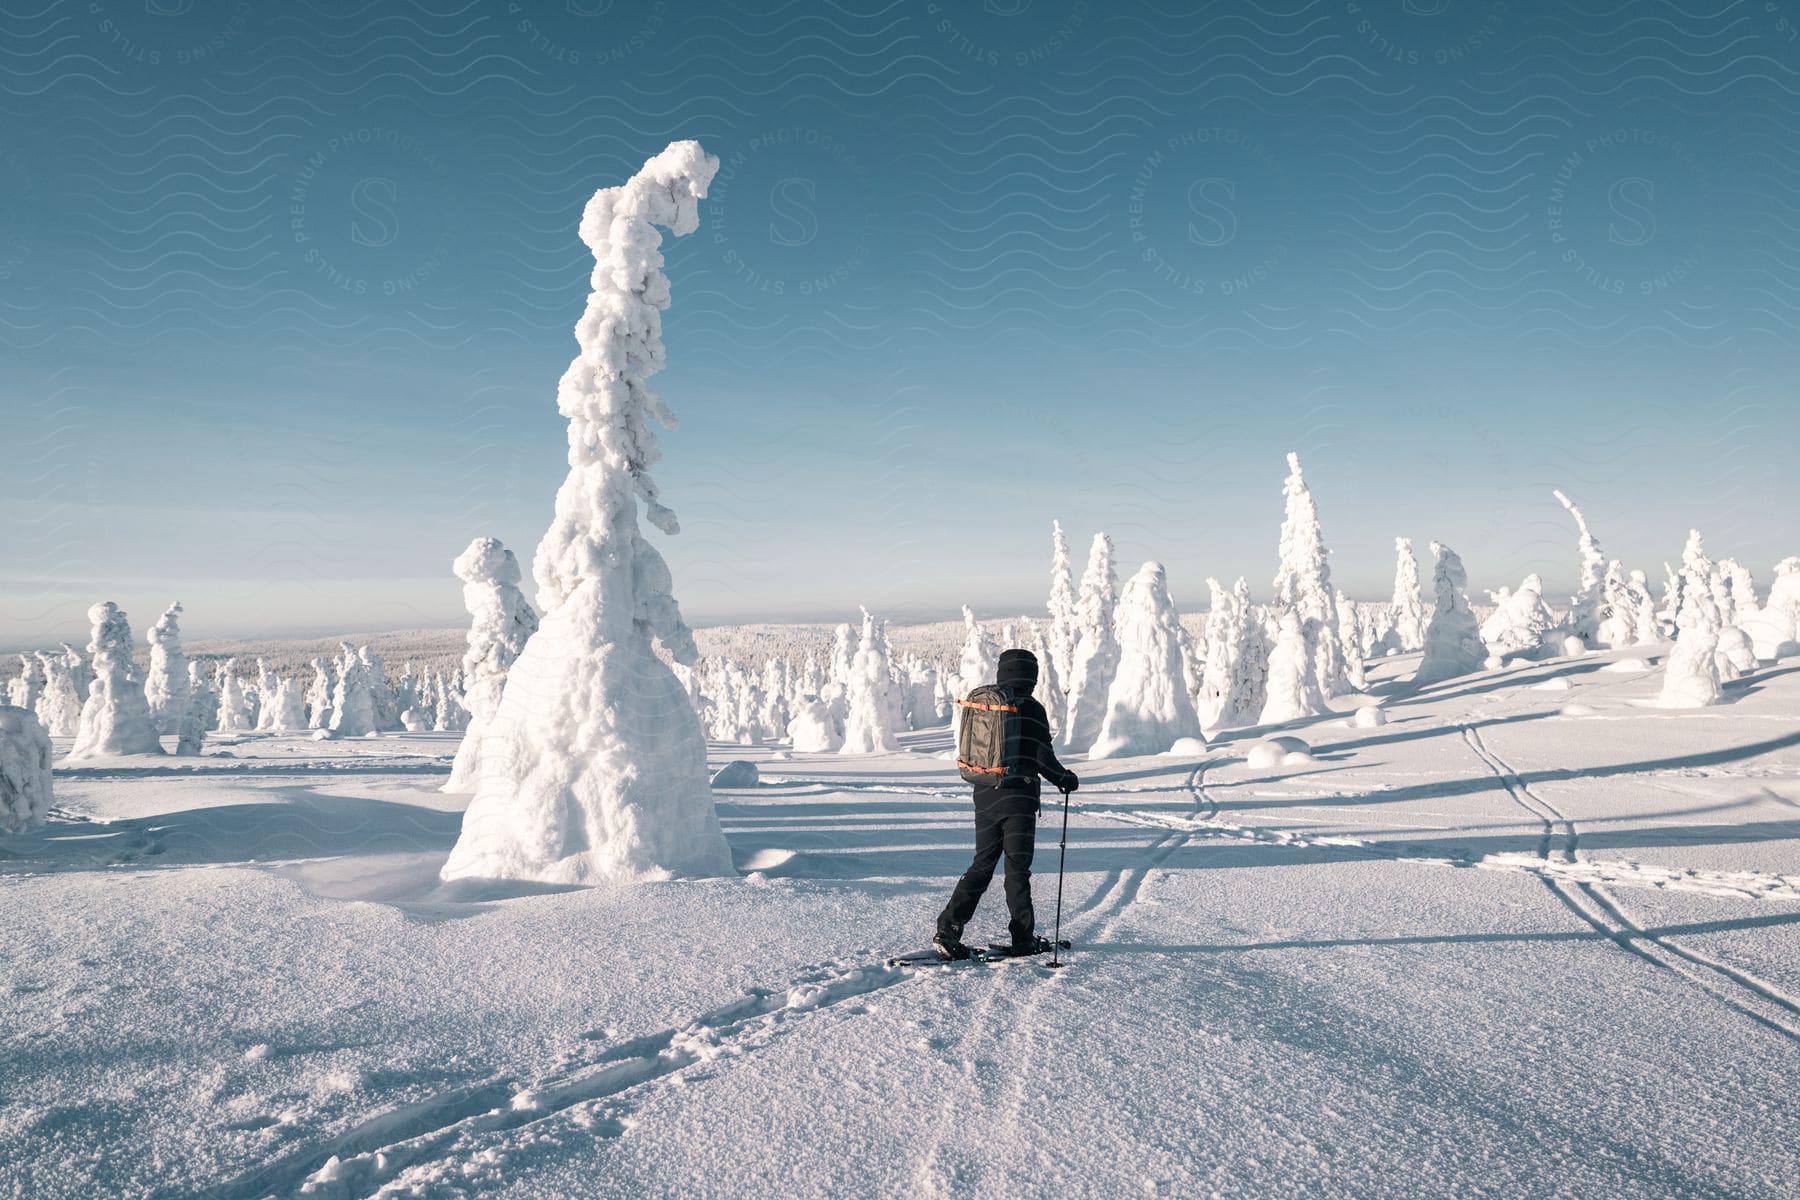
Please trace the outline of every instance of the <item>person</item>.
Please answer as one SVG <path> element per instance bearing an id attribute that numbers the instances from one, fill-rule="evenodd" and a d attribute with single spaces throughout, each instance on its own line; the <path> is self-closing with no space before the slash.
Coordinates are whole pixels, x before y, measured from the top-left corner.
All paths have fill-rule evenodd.
<path id="1" fill-rule="evenodd" d="M 1032 652 L 1017 648 L 1004 650 L 998 660 L 996 681 L 1020 711 L 1010 718 L 1000 778 L 994 786 L 974 786 L 975 850 L 973 859 L 938 918 L 933 947 L 943 959 L 967 958 L 970 952 L 960 939 L 1003 857 L 1005 862 L 1005 893 L 1008 906 L 1012 954 L 1039 954 L 1052 948 L 1048 940 L 1036 935 L 1029 873 L 1034 854 L 1037 815 L 1040 809 L 1040 777 L 1066 793 L 1077 789 L 1080 779 L 1055 758 L 1045 708 L 1031 694 L 1038 678 L 1038 663 Z"/>

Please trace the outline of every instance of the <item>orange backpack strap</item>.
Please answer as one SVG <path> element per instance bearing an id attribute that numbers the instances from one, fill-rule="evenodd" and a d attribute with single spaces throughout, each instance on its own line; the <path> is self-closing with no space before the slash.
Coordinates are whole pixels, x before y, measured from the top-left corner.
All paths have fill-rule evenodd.
<path id="1" fill-rule="evenodd" d="M 1018 706 L 1004 705 L 999 705 L 960 700 L 953 701 L 957 706 L 988 711 L 1015 713 L 1019 711 Z"/>

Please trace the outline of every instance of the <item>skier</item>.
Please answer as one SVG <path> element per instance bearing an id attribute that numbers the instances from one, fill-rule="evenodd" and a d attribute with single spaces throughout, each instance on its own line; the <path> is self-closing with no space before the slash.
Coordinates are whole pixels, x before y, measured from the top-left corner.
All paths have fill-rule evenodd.
<path id="1" fill-rule="evenodd" d="M 974 857 L 939 917 L 932 947 L 942 959 L 965 959 L 972 953 L 960 940 L 1001 859 L 1005 859 L 1005 891 L 1010 915 L 1011 955 L 1039 954 L 1052 949 L 1050 941 L 1036 935 L 1029 879 L 1035 844 L 1036 819 L 1040 806 L 1040 776 L 1064 792 L 1076 791 L 1080 779 L 1056 760 L 1044 707 L 1031 694 L 1038 677 L 1038 662 L 1030 651 L 1015 648 L 1003 651 L 997 663 L 997 686 L 1018 710 L 1009 715 L 998 783 L 974 786 L 976 840 Z"/>

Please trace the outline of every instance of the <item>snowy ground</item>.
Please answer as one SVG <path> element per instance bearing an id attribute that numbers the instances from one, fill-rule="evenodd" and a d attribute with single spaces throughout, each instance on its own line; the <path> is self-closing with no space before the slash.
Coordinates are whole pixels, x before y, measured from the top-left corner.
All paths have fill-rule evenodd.
<path id="1" fill-rule="evenodd" d="M 1364 730 L 1337 718 L 1286 731 L 1312 742 L 1316 762 L 1251 770 L 1248 732 L 1217 741 L 1207 759 L 1157 757 L 1095 764 L 1071 820 L 1064 930 L 1077 946 L 1060 974 L 1023 963 L 889 970 L 884 955 L 920 947 L 971 842 L 968 798 L 940 759 L 947 734 L 912 735 L 903 755 L 853 760 L 714 746 L 714 760 L 757 759 L 763 785 L 717 797 L 744 879 L 511 895 L 444 894 L 434 875 L 457 835 L 460 802 L 437 793 L 455 749 L 454 735 L 408 735 L 330 744 L 280 736 L 209 742 L 209 757 L 80 765 L 57 775 L 59 815 L 42 833 L 1 839 L 0 1194 L 37 1197 L 876 1195 L 1791 1196 L 1800 1168 L 1800 663 L 1764 667 L 1717 709 L 1678 713 L 1644 707 L 1656 680 L 1599 656 L 1516 667 L 1389 699 L 1390 725 Z M 1039 913 L 1049 922 L 1056 857 L 1054 828 L 1040 840 Z M 973 932 L 1003 934 L 998 882 Z"/>

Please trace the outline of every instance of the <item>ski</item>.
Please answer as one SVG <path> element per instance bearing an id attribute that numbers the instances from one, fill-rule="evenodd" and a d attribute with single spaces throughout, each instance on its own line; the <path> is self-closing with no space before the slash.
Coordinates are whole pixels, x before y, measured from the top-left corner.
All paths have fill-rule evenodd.
<path id="1" fill-rule="evenodd" d="M 1025 961 L 1043 956 L 1047 951 L 1029 955 L 1016 955 L 1009 953 L 1006 947 L 991 946 L 982 948 L 971 947 L 969 957 L 962 959 L 945 959 L 932 950 L 890 957 L 885 960 L 888 967 L 951 966 L 960 963 L 992 963 L 1008 961 Z M 1067 940 L 1056 942 L 1056 948 L 1062 950 L 1072 949 L 1072 943 Z"/>

